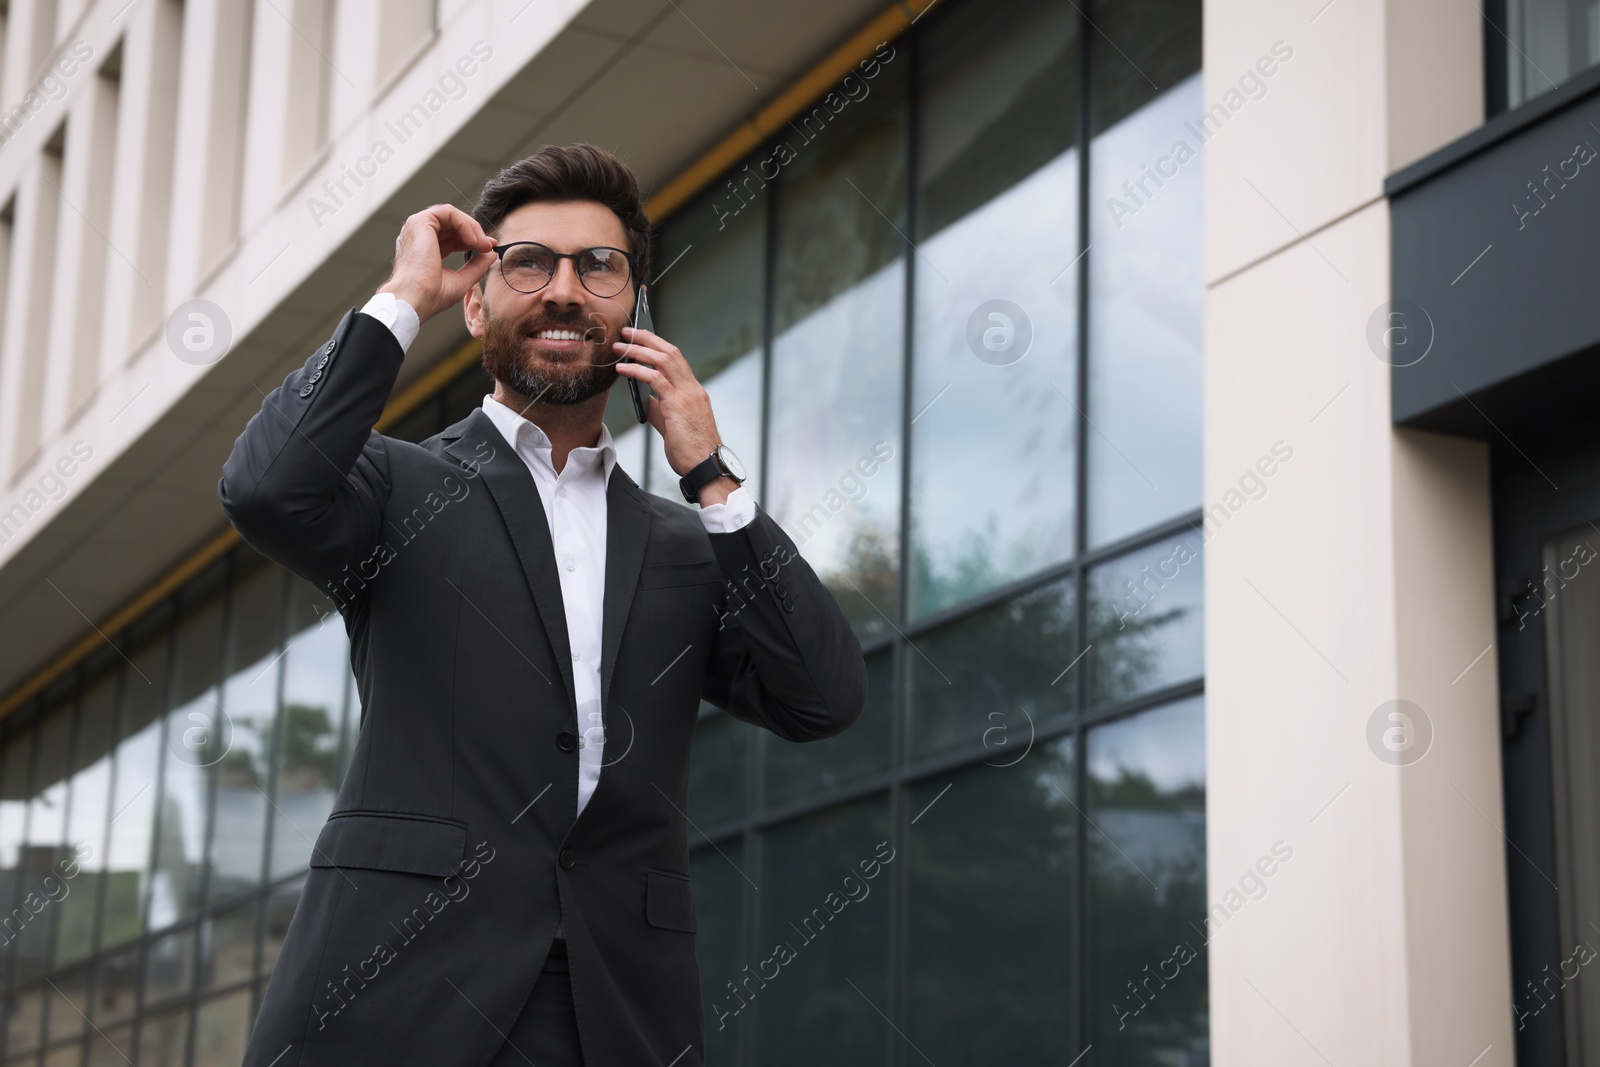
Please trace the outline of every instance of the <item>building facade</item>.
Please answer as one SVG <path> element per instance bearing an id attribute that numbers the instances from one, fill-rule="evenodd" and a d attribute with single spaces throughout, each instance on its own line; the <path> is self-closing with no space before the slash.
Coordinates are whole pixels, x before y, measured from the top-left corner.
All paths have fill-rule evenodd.
<path id="1" fill-rule="evenodd" d="M 1600 331 L 1586 269 L 1600 214 L 1583 174 L 1600 143 L 1600 17 L 1578 0 L 1327 0 L 833 1 L 803 9 L 725 2 L 410 0 L 16 0 L 0 21 L 0 1064 L 237 1064 L 364 715 L 334 601 L 236 538 L 215 499 L 222 458 L 265 395 L 383 281 L 403 218 L 435 202 L 469 209 L 486 178 L 544 143 L 603 143 L 636 168 L 655 228 L 655 324 L 690 359 L 755 490 L 856 625 L 871 679 L 862 721 L 837 739 L 796 746 L 703 706 L 688 810 L 708 1064 L 1600 1064 L 1600 1002 L 1578 945 L 1600 944 L 1592 802 L 1590 520 L 1600 521 L 1583 397 Z M 462 418 L 491 388 L 463 322 L 448 312 L 425 324 L 378 429 L 417 442 Z M 674 473 L 619 389 L 606 413 L 622 465 L 649 491 L 677 499 Z"/>

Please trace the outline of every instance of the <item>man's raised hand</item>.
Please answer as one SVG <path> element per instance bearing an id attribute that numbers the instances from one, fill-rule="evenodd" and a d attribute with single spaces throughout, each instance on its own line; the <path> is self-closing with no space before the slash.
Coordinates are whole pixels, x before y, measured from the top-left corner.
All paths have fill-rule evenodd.
<path id="1" fill-rule="evenodd" d="M 390 278 L 378 291 L 391 292 L 411 305 L 422 323 L 449 306 L 461 303 L 468 289 L 479 281 L 498 258 L 491 251 L 495 243 L 474 218 L 450 204 L 437 204 L 408 217 L 397 239 L 394 265 Z M 477 252 L 459 269 L 447 269 L 442 262 L 445 257 L 459 251 Z"/>

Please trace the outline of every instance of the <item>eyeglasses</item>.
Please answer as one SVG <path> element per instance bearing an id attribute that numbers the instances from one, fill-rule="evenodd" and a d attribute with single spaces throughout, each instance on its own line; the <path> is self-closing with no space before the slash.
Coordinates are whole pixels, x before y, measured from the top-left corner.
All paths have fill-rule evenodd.
<path id="1" fill-rule="evenodd" d="M 535 294 L 551 282 L 561 259 L 571 259 L 580 282 L 593 295 L 604 298 L 618 295 L 627 285 L 633 273 L 633 256 L 626 251 L 611 247 L 593 247 L 570 253 L 558 253 L 538 242 L 524 241 L 495 246 L 493 250 L 499 258 L 500 272 L 507 285 L 518 292 Z"/>

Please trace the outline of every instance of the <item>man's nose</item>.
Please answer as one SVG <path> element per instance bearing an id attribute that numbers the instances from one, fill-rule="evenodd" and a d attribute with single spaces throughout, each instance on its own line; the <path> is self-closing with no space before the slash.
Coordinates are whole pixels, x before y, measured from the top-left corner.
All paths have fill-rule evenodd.
<path id="1" fill-rule="evenodd" d="M 571 259 L 558 259 L 554 275 L 542 294 L 548 302 L 566 305 L 582 304 L 586 292 L 578 278 L 576 267 Z"/>

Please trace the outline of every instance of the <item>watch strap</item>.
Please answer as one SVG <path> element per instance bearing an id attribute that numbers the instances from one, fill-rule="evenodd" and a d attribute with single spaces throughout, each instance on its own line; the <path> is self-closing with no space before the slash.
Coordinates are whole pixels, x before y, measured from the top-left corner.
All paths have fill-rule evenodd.
<path id="1" fill-rule="evenodd" d="M 724 472 L 715 451 L 711 456 L 694 467 L 680 479 L 680 488 L 687 503 L 692 505 L 698 503 L 698 493 L 706 485 L 723 475 Z"/>

